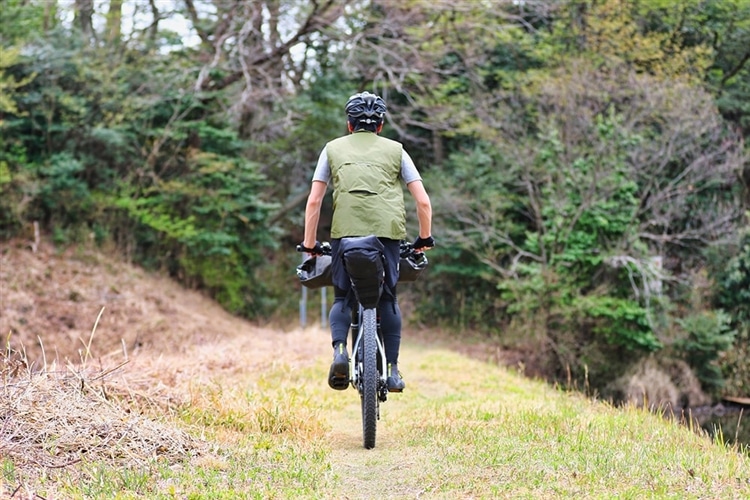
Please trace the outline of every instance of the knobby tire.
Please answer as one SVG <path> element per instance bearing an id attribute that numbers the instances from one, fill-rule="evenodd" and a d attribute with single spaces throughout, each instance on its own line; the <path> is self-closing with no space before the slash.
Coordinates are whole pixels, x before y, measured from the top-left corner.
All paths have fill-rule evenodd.
<path id="1" fill-rule="evenodd" d="M 377 357 L 378 353 L 377 340 L 377 322 L 375 309 L 364 309 L 362 323 L 363 327 L 362 366 L 362 391 L 361 395 L 362 411 L 363 435 L 364 448 L 371 449 L 375 447 L 378 412 L 378 382 Z"/>

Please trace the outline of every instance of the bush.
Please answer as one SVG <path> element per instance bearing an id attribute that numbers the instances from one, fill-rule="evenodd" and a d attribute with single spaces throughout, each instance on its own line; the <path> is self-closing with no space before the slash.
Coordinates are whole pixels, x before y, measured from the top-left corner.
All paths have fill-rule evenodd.
<path id="1" fill-rule="evenodd" d="M 717 362 L 720 354 L 731 346 L 736 334 L 735 330 L 731 328 L 731 317 L 719 309 L 718 311 L 702 311 L 677 320 L 677 322 L 687 335 L 675 342 L 674 347 L 691 366 L 706 390 L 710 392 L 715 392 L 723 386 L 724 382 L 720 367 Z"/>

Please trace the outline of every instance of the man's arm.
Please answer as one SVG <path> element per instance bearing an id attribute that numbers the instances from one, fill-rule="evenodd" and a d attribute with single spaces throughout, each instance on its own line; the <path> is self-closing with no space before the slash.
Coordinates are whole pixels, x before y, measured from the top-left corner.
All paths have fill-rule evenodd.
<path id="1" fill-rule="evenodd" d="M 432 211 L 430 199 L 421 180 L 416 180 L 407 184 L 407 187 L 415 200 L 416 204 L 417 215 L 419 226 L 419 237 L 424 239 L 431 237 L 431 231 Z"/>
<path id="2" fill-rule="evenodd" d="M 327 187 L 326 183 L 318 180 L 314 180 L 308 197 L 305 214 L 305 222 L 304 239 L 303 246 L 310 249 L 315 247 L 318 225 L 322 203 Z"/>

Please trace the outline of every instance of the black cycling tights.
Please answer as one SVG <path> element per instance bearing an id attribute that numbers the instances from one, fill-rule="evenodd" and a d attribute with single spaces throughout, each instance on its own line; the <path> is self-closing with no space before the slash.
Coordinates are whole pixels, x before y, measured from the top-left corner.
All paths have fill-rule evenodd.
<path id="1" fill-rule="evenodd" d="M 389 295 L 384 294 L 378 306 L 378 313 L 382 330 L 387 363 L 397 364 L 400 347 L 402 322 L 400 309 L 397 300 Z M 336 296 L 329 315 L 329 322 L 332 334 L 332 346 L 342 342 L 346 345 L 351 323 L 351 301 L 341 296 Z"/>

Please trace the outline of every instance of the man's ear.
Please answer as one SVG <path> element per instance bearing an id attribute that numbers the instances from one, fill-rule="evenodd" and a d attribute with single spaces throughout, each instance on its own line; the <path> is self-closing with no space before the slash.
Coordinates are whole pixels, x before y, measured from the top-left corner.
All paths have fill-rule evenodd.
<path id="1" fill-rule="evenodd" d="M 353 132 L 353 128 L 351 123 L 347 120 L 347 128 L 349 133 L 351 133 Z"/>
<path id="2" fill-rule="evenodd" d="M 378 134 L 380 134 L 382 130 L 384 123 L 385 122 L 381 122 L 381 124 L 377 127 L 376 132 Z"/>

